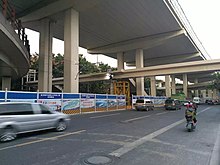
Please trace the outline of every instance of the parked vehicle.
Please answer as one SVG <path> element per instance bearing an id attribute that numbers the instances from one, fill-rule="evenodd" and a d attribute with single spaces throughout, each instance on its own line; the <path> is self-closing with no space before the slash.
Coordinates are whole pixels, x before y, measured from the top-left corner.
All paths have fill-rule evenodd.
<path id="1" fill-rule="evenodd" d="M 168 98 L 165 102 L 165 109 L 168 110 L 177 110 L 181 109 L 181 102 L 180 101 L 176 99 Z"/>
<path id="2" fill-rule="evenodd" d="M 154 105 L 152 101 L 151 100 L 137 99 L 135 104 L 134 105 L 134 106 L 137 111 L 142 110 L 147 110 L 145 111 L 154 110 Z"/>
<path id="3" fill-rule="evenodd" d="M 193 102 L 195 102 L 197 104 L 201 104 L 205 103 L 205 100 L 203 98 L 195 97 L 193 98 Z"/>
<path id="4" fill-rule="evenodd" d="M 20 103 L 22 102 L 15 103 L 11 102 L 8 102 L 4 103 L 0 103 L 0 140 L 1 142 L 13 140 L 16 138 L 17 134 L 42 130 L 55 128 L 56 131 L 63 131 L 67 128 L 67 124 L 70 119 L 69 119 L 68 115 L 66 115 L 62 113 L 50 110 L 48 107 L 42 104 L 36 103 Z"/>
<path id="5" fill-rule="evenodd" d="M 207 100 L 204 102 L 210 105 L 213 105 L 214 103 L 214 101 L 210 99 L 211 100 Z"/>

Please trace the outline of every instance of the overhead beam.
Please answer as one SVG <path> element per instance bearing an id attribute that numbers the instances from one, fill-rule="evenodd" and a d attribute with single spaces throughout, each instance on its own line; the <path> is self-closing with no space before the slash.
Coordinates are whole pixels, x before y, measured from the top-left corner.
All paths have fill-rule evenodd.
<path id="1" fill-rule="evenodd" d="M 207 81 L 207 82 L 200 83 L 188 85 L 188 89 L 192 90 L 199 89 L 205 89 L 203 88 L 211 85 L 209 84 L 213 83 L 211 81 Z M 183 89 L 183 85 L 182 84 L 177 86 L 176 87 L 177 90 Z M 165 87 L 157 87 L 158 90 L 165 90 Z"/>
<path id="2" fill-rule="evenodd" d="M 115 71 L 112 72 L 113 76 L 114 79 L 131 78 L 141 77 L 146 76 L 146 77 L 164 75 L 168 75 L 184 73 L 194 73 L 198 72 L 215 71 L 219 71 L 220 69 L 220 60 L 208 60 L 206 61 L 201 61 L 189 62 L 174 64 L 161 65 L 157 66 L 146 67 L 138 69 L 131 69 L 127 70 Z M 79 80 L 79 82 L 102 81 L 100 80 L 109 80 L 109 77 L 105 74 L 107 73 L 93 73 L 95 74 L 90 74 L 80 75 Z M 53 79 L 53 85 L 62 84 L 63 82 L 63 78 L 61 77 L 62 78 L 57 78 Z M 34 82 L 30 82 L 27 84 L 35 84 L 38 82 L 36 81 L 32 81 Z"/>
<path id="3" fill-rule="evenodd" d="M 40 6 L 43 5 L 41 4 L 37 4 L 30 9 L 25 10 L 23 13 L 19 13 L 20 20 L 23 22 L 28 22 L 41 19 L 47 17 L 65 10 L 74 6 L 74 1 L 70 0 L 61 0 L 63 1 L 57 0 L 50 0 L 49 2 L 40 2 L 45 4 L 43 4 L 44 6 L 45 7 Z M 45 5 L 46 3 L 48 5 Z"/>
<path id="4" fill-rule="evenodd" d="M 177 37 L 181 35 L 186 35 L 185 30 L 181 29 L 182 30 L 167 32 L 165 33 L 148 36 L 143 37 L 125 41 L 101 47 L 96 48 L 88 49 L 88 53 L 93 54 L 102 54 L 115 53 L 128 51 L 137 49 L 141 48 L 144 49 L 148 49 L 156 46 L 161 45 L 167 41 L 168 40 Z"/>
<path id="5" fill-rule="evenodd" d="M 199 57 L 201 57 L 201 53 L 200 53 L 194 52 L 196 53 L 184 54 L 180 54 L 168 56 L 165 56 L 153 58 L 149 58 L 145 59 L 144 64 L 145 62 L 146 66 L 159 65 L 161 62 L 162 61 L 164 63 L 172 63 L 170 62 L 174 63 L 187 61 L 194 58 Z M 126 65 L 129 66 L 135 66 L 135 62 L 126 62 Z M 148 64 L 149 62 L 149 65 Z"/>
<path id="6" fill-rule="evenodd" d="M 126 78 L 138 77 L 147 76 L 151 76 L 168 75 L 184 73 L 189 73 L 211 71 L 216 71 L 220 70 L 220 60 L 209 60 L 205 61 L 200 61 L 188 62 L 173 64 L 162 65 L 147 67 L 142 68 L 138 69 L 132 69 L 121 71 L 120 73 L 118 72 L 113 72 L 114 76 L 115 79 Z"/>

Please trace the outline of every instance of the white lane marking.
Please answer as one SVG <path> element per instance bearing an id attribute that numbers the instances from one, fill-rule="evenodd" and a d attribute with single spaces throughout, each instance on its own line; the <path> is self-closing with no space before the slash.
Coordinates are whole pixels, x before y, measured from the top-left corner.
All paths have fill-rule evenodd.
<path id="1" fill-rule="evenodd" d="M 107 137 L 111 136 L 115 136 L 118 137 L 116 136 L 121 137 L 132 138 L 136 138 L 134 139 L 141 138 L 136 136 L 132 136 L 121 134 L 115 134 L 101 133 L 85 133 L 89 135 L 100 136 L 109 136 Z"/>
<path id="2" fill-rule="evenodd" d="M 197 154 L 206 155 L 207 156 L 208 155 L 212 155 L 208 152 L 205 152 L 197 150 L 189 149 L 185 147 L 187 146 L 183 145 L 175 144 L 166 142 L 156 139 L 153 139 L 149 140 L 149 141 L 162 144 L 164 145 L 168 145 L 171 146 L 176 147 L 181 150 L 186 150 L 184 151 L 192 152 Z"/>
<path id="3" fill-rule="evenodd" d="M 168 113 L 169 112 L 160 112 L 162 113 L 158 113 L 155 115 L 160 115 Z"/>
<path id="4" fill-rule="evenodd" d="M 94 142 L 105 143 L 114 144 L 123 146 L 124 145 L 128 143 L 129 142 L 120 141 L 106 140 L 97 140 Z"/>
<path id="5" fill-rule="evenodd" d="M 130 119 L 122 121 L 123 122 L 128 122 L 138 120 L 152 116 L 150 115 L 146 115 L 148 116 L 144 116 Z"/>
<path id="6" fill-rule="evenodd" d="M 165 127 L 158 130 L 143 137 L 131 143 L 129 143 L 118 149 L 109 154 L 109 155 L 117 157 L 120 157 L 130 151 L 136 148 L 146 142 L 152 139 L 169 130 L 184 122 L 185 122 L 185 118 L 183 119 L 178 121 Z M 207 108 L 200 112 L 201 113 L 209 109 L 211 109 L 209 108 L 211 107 Z"/>
<path id="7" fill-rule="evenodd" d="M 209 108 L 206 108 L 203 110 L 197 113 L 198 114 L 202 113 L 202 112 L 206 111 L 212 107 L 207 107 Z"/>
<path id="8" fill-rule="evenodd" d="M 61 135 L 56 136 L 48 138 L 46 138 L 38 140 L 27 142 L 19 144 L 17 144 L 15 145 L 2 148 L 0 148 L 0 151 L 13 148 L 20 147 L 32 144 L 41 142 L 51 140 L 55 140 L 55 139 L 71 135 L 78 134 L 79 134 L 86 131 L 87 130 L 81 130 L 79 131 L 68 133 Z"/>
<path id="9" fill-rule="evenodd" d="M 219 165 L 220 163 L 220 157 L 219 159 L 220 151 L 220 126 L 219 124 L 218 133 L 214 147 L 212 153 L 209 165 Z"/>
<path id="10" fill-rule="evenodd" d="M 114 113 L 116 114 L 111 114 L 98 116 L 90 117 L 91 119 L 98 118 L 106 117 L 110 116 L 119 115 L 121 113 Z"/>

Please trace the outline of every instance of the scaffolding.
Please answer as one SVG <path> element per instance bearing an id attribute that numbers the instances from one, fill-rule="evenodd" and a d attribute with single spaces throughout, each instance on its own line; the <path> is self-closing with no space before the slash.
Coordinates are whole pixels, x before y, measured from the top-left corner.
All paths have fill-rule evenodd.
<path id="1" fill-rule="evenodd" d="M 131 105 L 130 92 L 130 85 L 128 81 L 115 81 L 114 83 L 113 81 L 114 93 L 116 95 L 125 95 L 126 97 L 126 105 L 129 106 Z"/>

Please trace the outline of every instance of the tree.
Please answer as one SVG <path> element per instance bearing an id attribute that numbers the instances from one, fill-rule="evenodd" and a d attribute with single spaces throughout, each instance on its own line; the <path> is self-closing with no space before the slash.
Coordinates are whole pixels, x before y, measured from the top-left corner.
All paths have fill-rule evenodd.
<path id="1" fill-rule="evenodd" d="M 79 73 L 77 74 L 87 74 L 92 73 L 107 72 L 108 69 L 115 70 L 117 69 L 115 68 L 113 68 L 107 64 L 100 63 L 99 65 L 94 64 L 86 60 L 86 58 L 82 56 L 84 55 L 79 55 Z M 109 85 L 110 82 L 102 81 L 95 81 L 97 82 L 80 83 L 80 92 L 83 93 L 105 93 L 108 91 Z M 64 75 L 64 56 L 60 54 L 56 54 L 58 55 L 53 55 L 53 71 L 52 69 L 53 78 L 63 77 Z M 38 54 L 35 54 L 31 56 L 31 69 L 34 69 L 38 71 L 38 66 L 39 66 L 38 62 L 39 56 Z"/>
<path id="2" fill-rule="evenodd" d="M 107 64 L 100 63 L 99 65 L 96 65 L 87 61 L 86 58 L 81 55 L 79 58 L 80 67 L 79 70 L 80 74 L 87 74 L 92 73 L 107 72 L 108 69 L 115 70 L 117 69 L 115 68 L 113 68 Z M 104 81 L 96 81 L 94 82 L 80 83 L 80 92 L 83 93 L 107 93 L 108 90 L 110 85 L 110 82 Z"/>
<path id="3" fill-rule="evenodd" d="M 212 75 L 213 79 L 211 86 L 212 89 L 218 89 L 216 90 L 220 91 L 220 72 L 216 72 Z"/>
<path id="4" fill-rule="evenodd" d="M 64 73 L 64 56 L 60 54 L 56 54 L 58 55 L 53 55 L 53 63 L 52 61 L 53 65 L 52 70 L 53 78 L 63 77 Z"/>
<path id="5" fill-rule="evenodd" d="M 32 54 L 30 57 L 30 69 L 36 69 L 34 70 L 38 71 L 39 64 L 38 60 L 39 58 L 39 54 L 35 53 L 36 54 Z"/>

